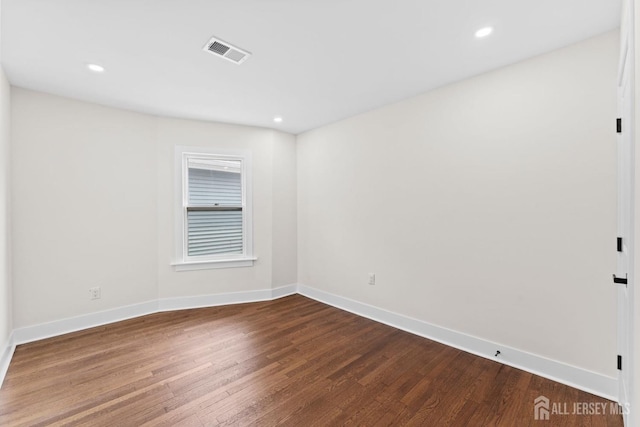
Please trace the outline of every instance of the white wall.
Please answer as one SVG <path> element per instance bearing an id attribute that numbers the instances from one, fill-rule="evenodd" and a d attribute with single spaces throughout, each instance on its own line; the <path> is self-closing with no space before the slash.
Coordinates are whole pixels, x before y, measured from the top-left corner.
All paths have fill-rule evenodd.
<path id="1" fill-rule="evenodd" d="M 274 150 L 292 151 L 287 158 L 295 160 L 295 148 L 291 136 L 265 129 L 157 117 L 104 107 L 14 87 L 12 102 L 12 147 L 14 240 L 15 328 L 28 326 L 162 298 L 204 295 L 239 291 L 269 289 L 274 285 L 274 268 L 281 286 L 281 277 L 295 281 L 296 272 L 295 259 L 285 259 L 289 253 L 279 249 L 283 243 L 273 237 L 273 227 L 289 220 L 285 235 L 295 240 L 295 203 L 295 186 L 274 177 Z M 254 251 L 259 258 L 254 267 L 181 272 L 175 272 L 169 264 L 174 261 L 174 174 L 173 145 L 250 149 L 253 153 L 254 223 Z M 273 201 L 277 197 L 293 201 L 288 208 L 274 213 Z M 89 301 L 88 288 L 101 285 L 102 299 Z M 295 175 L 295 162 L 286 162 L 284 174 Z"/>
<path id="2" fill-rule="evenodd" d="M 1 67 L 0 68 L 0 357 L 8 342 L 13 325 L 12 318 L 12 292 L 11 269 L 11 243 L 10 212 L 10 182 L 9 178 L 10 162 L 10 86 Z"/>
<path id="3" fill-rule="evenodd" d="M 608 376 L 615 377 L 616 325 L 615 289 L 610 276 L 615 269 L 616 195 L 615 135 L 612 129 L 616 112 L 616 74 L 619 35 L 615 32 L 297 136 L 299 283 Z M 366 284 L 369 271 L 377 274 L 376 286 Z"/>
<path id="4" fill-rule="evenodd" d="M 99 106 L 35 92 L 14 88 L 12 100 L 12 146 L 14 314 L 15 327 L 19 327 L 93 312 L 156 298 L 157 292 L 157 226 L 157 158 L 155 144 L 155 119 L 149 116 Z M 94 286 L 102 287 L 102 299 L 90 301 L 88 289 Z"/>
<path id="5" fill-rule="evenodd" d="M 296 138 L 292 135 L 274 131 L 272 156 L 273 166 L 273 262 L 272 281 L 275 286 L 287 285 L 297 282 L 297 229 L 296 166 Z"/>

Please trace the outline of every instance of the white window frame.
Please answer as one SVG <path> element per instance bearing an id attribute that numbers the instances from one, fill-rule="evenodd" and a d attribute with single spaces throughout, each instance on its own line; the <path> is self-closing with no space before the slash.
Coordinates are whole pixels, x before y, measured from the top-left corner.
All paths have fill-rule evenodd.
<path id="1" fill-rule="evenodd" d="M 250 267 L 257 258 L 253 256 L 252 215 L 252 205 L 251 152 L 244 150 L 225 150 L 201 147 L 176 146 L 174 155 L 175 167 L 175 254 L 175 260 L 172 264 L 176 271 L 180 271 L 240 267 Z M 188 179 L 188 162 L 189 158 L 197 158 L 241 161 L 241 167 L 243 226 L 243 254 L 228 254 L 201 256 L 189 256 L 187 248 L 187 231 Z"/>

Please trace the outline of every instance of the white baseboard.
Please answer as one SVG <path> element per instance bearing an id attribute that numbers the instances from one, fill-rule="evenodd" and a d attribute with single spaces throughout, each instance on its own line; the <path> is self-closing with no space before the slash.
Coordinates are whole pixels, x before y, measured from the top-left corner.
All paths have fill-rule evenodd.
<path id="1" fill-rule="evenodd" d="M 278 299 L 287 296 L 297 294 L 297 290 L 298 288 L 297 284 L 290 284 L 292 285 L 283 286 L 276 288 L 272 289 L 272 294 L 271 299 Z"/>
<path id="2" fill-rule="evenodd" d="M 1 348 L 2 352 L 0 356 L 0 387 L 1 387 L 8 370 L 16 346 L 13 342 L 13 333 L 12 333 L 3 347 Z"/>
<path id="3" fill-rule="evenodd" d="M 520 350 L 455 331 L 343 297 L 303 285 L 298 285 L 298 293 L 321 302 L 388 325 L 494 361 L 508 365 L 617 402 L 618 379 L 617 379 L 569 365 Z M 494 357 L 496 350 L 500 350 L 500 356 Z"/>
<path id="4" fill-rule="evenodd" d="M 158 300 L 159 305 L 158 307 L 159 311 L 167 311 L 187 309 L 209 307 L 224 305 L 266 301 L 280 298 L 289 295 L 297 293 L 297 286 L 294 284 L 271 289 L 236 292 L 227 293 L 186 297 L 164 298 Z"/>
<path id="5" fill-rule="evenodd" d="M 93 313 L 60 320 L 26 327 L 18 328 L 13 331 L 13 338 L 12 345 L 18 345 L 82 330 L 90 328 L 146 315 L 162 311 L 166 311 L 244 303 L 272 300 L 296 293 L 297 285 L 293 284 L 271 289 L 185 297 L 165 298 Z"/>
<path id="6" fill-rule="evenodd" d="M 115 322 L 158 312 L 158 301 L 154 300 L 146 302 L 88 314 L 30 326 L 14 329 L 13 334 L 13 344 L 18 345 L 53 337 Z"/>

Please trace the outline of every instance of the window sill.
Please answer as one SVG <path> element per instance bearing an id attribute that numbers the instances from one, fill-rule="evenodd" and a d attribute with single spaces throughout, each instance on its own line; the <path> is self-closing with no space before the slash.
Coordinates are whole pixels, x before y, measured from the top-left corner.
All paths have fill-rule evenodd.
<path id="1" fill-rule="evenodd" d="M 248 267 L 252 267 L 255 260 L 257 260 L 257 257 L 245 257 L 247 258 L 224 259 L 218 260 L 196 261 L 186 261 L 176 262 L 171 264 L 176 272 L 182 271 L 201 270 L 210 269 L 227 268 Z"/>

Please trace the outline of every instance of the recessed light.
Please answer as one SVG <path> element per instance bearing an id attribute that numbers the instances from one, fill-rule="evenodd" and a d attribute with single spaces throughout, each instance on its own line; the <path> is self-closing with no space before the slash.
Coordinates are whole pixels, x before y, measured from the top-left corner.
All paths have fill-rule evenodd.
<path id="1" fill-rule="evenodd" d="M 93 72 L 100 73 L 104 72 L 105 70 L 106 69 L 102 66 L 97 64 L 90 63 L 86 65 L 89 70 Z"/>
<path id="2" fill-rule="evenodd" d="M 275 116 L 277 117 L 274 117 L 273 121 L 277 123 L 281 123 L 283 120 L 283 118 L 279 116 Z"/>
<path id="3" fill-rule="evenodd" d="M 493 32 L 493 28 L 491 27 L 485 27 L 476 31 L 475 36 L 477 38 L 481 38 L 485 37 L 489 35 Z"/>

